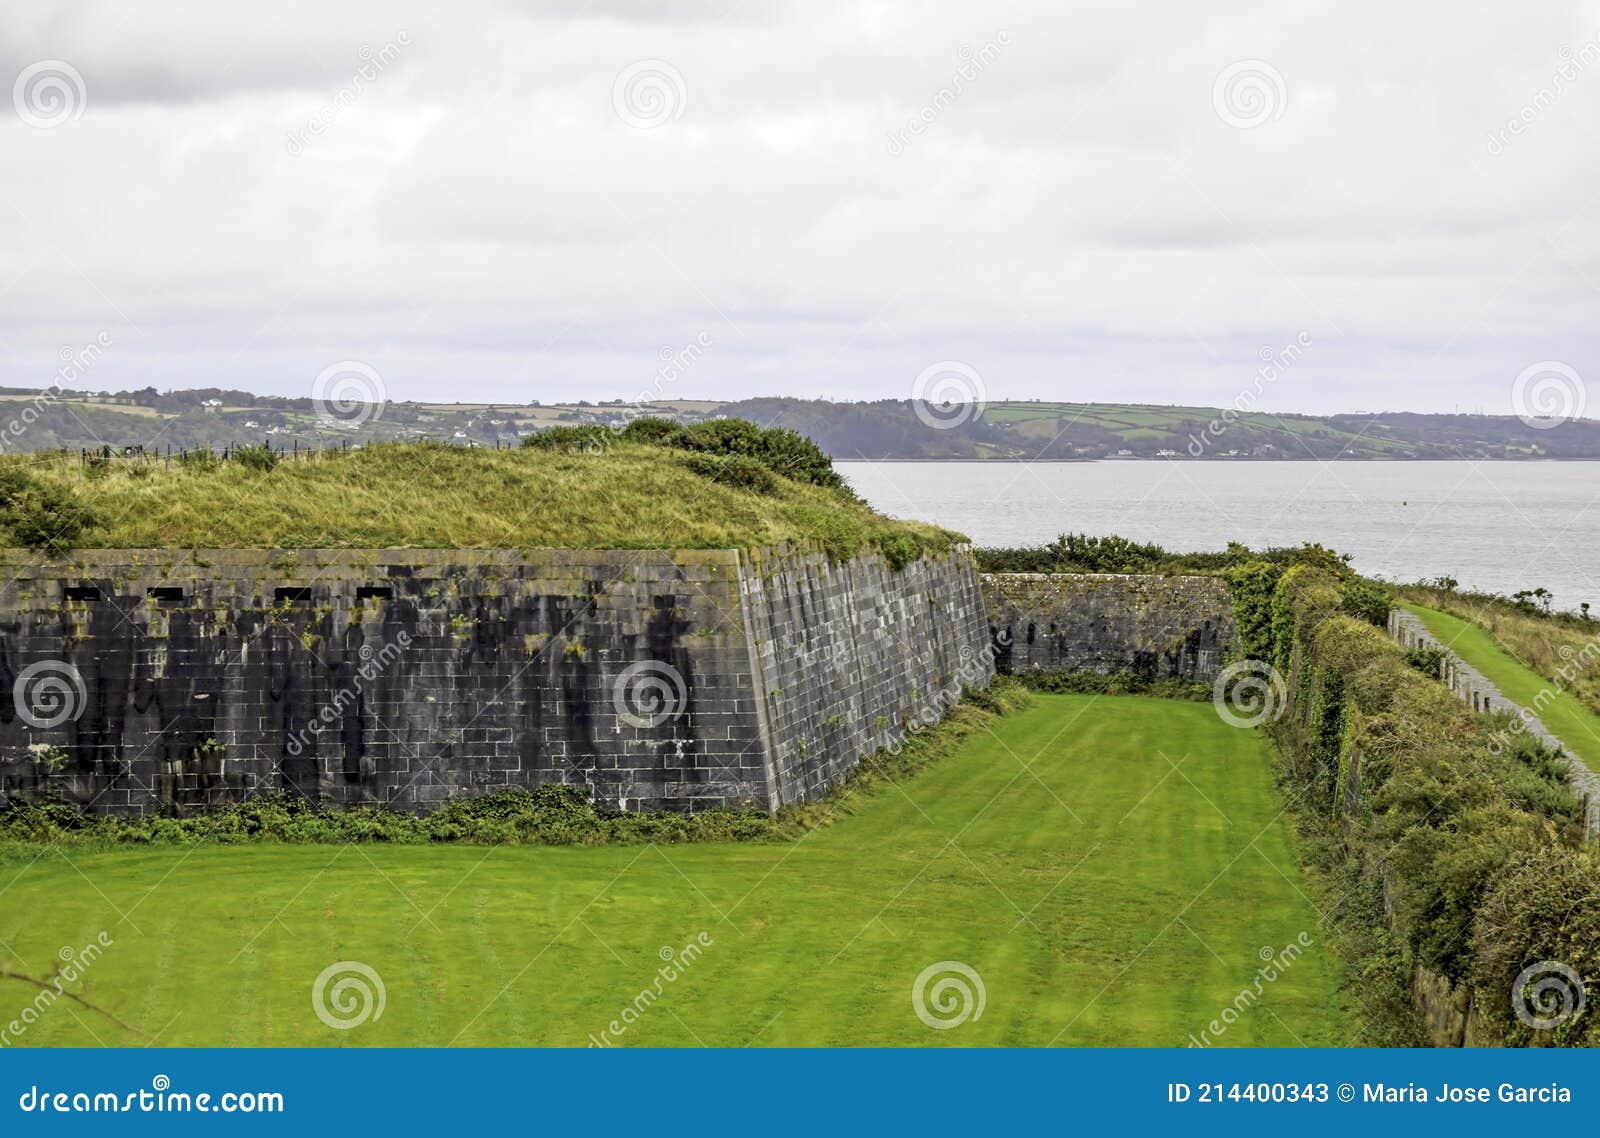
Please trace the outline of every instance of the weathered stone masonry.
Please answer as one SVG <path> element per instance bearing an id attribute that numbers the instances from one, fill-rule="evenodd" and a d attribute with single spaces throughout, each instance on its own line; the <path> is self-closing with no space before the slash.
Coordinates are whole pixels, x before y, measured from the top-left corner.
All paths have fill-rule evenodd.
<path id="1" fill-rule="evenodd" d="M 1175 679 L 1211 683 L 1240 641 L 1226 584 L 1218 577 L 1197 576 L 1113 575 L 1011 573 L 981 575 L 981 585 L 996 642 L 997 666 L 1002 673 L 1051 672 L 1130 673 L 1148 679 Z"/>
<path id="2" fill-rule="evenodd" d="M 423 809 L 457 795 L 558 782 L 588 787 L 602 805 L 627 809 L 771 808 L 816 798 L 932 698 L 986 684 L 992 671 L 976 577 L 964 551 L 892 570 L 873 554 L 836 566 L 804 552 L 670 551 L 104 551 L 41 566 L 19 551 L 7 555 L 0 598 L 0 798 L 71 800 L 94 812 L 132 814 L 192 811 L 266 792 L 297 793 L 321 802 Z"/>

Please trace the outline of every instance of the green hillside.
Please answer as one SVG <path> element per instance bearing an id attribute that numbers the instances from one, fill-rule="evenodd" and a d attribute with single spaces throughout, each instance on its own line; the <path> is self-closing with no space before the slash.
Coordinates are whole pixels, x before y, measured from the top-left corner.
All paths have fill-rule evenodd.
<path id="1" fill-rule="evenodd" d="M 55 521 L 81 517 L 89 523 L 64 544 L 79 548 L 232 547 L 423 548 L 740 548 L 791 542 L 814 544 L 844 558 L 871 544 L 900 556 L 945 548 L 958 536 L 928 525 L 890 521 L 839 491 L 772 475 L 750 487 L 723 479 L 701 457 L 664 447 L 613 440 L 597 453 L 526 448 L 511 450 L 398 443 L 275 461 L 253 450 L 226 462 L 209 455 L 189 462 L 145 457 L 85 463 L 77 454 L 11 455 L 0 459 L 0 484 L 19 477 L 29 484 L 4 517 L 29 508 L 45 538 Z M 11 544 L 37 544 L 12 525 Z"/>
<path id="2" fill-rule="evenodd" d="M 807 435 L 839 459 L 1084 459 L 1170 456 L 1211 460 L 1477 459 L 1600 458 L 1600 421 L 1580 420 L 1541 430 L 1508 415 L 1382 413 L 1317 416 L 1190 406 L 1052 401 L 996 402 L 926 422 L 908 398 L 853 402 L 761 396 L 732 402 L 688 399 L 473 403 L 377 402 L 330 409 L 308 397 L 290 398 L 221 389 L 162 392 L 149 389 L 103 394 L 0 389 L 0 425 L 10 421 L 7 450 L 88 449 L 138 447 L 161 453 L 266 441 L 285 449 L 402 440 L 486 446 L 513 445 L 528 434 L 557 425 L 620 426 L 639 416 L 669 417 L 689 424 L 719 417 L 743 417 L 764 426 L 783 426 Z"/>

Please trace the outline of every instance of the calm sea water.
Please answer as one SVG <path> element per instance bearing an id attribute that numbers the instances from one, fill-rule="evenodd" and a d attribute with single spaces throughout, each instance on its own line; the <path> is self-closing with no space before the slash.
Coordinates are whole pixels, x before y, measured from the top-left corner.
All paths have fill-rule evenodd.
<path id="1" fill-rule="evenodd" d="M 1152 541 L 1172 550 L 1220 550 L 1232 539 L 1257 547 L 1316 541 L 1354 555 L 1354 566 L 1363 573 L 1401 581 L 1450 574 L 1468 586 L 1504 593 L 1542 585 L 1555 593 L 1557 607 L 1574 608 L 1585 600 L 1600 609 L 1600 462 L 1204 462 L 1173 460 L 1076 463 L 837 463 L 837 467 L 872 505 L 890 515 L 933 522 L 968 534 L 978 545 L 1039 545 L 1068 530 Z"/>

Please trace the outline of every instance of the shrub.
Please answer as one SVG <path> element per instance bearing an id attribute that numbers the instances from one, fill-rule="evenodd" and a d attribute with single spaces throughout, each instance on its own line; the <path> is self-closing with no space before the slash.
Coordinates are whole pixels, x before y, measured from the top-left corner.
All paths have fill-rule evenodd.
<path id="1" fill-rule="evenodd" d="M 219 469 L 221 464 L 221 458 L 207 446 L 193 450 L 187 450 L 180 453 L 179 457 L 181 469 L 195 473 L 210 473 Z"/>
<path id="2" fill-rule="evenodd" d="M 605 453 L 615 434 L 606 427 L 595 425 L 554 426 L 525 437 L 520 445 L 525 448 L 554 451 L 563 454 L 594 454 Z"/>
<path id="3" fill-rule="evenodd" d="M 643 417 L 631 421 L 618 433 L 618 437 L 626 441 L 650 444 L 661 444 L 670 442 L 683 432 L 683 428 L 674 421 L 657 417 Z"/>
<path id="4" fill-rule="evenodd" d="M 1419 647 L 1406 651 L 1404 659 L 1408 666 L 1428 676 L 1436 678 L 1441 674 L 1442 665 L 1447 656 L 1444 650 L 1432 647 Z"/>
<path id="5" fill-rule="evenodd" d="M 1555 1026 L 1552 1041 L 1565 1046 L 1600 1047 L 1600 1015 L 1595 1014 L 1595 993 L 1600 990 L 1600 906 L 1594 905 L 1596 880 L 1600 880 L 1600 857 L 1592 846 L 1580 849 L 1545 845 L 1531 852 L 1500 874 L 1479 907 L 1472 931 L 1473 984 L 1490 997 L 1473 1005 L 1504 1032 L 1507 1043 L 1531 1043 L 1532 1030 L 1513 1014 L 1513 1001 L 1528 998 L 1528 991 L 1517 991 L 1517 978 L 1530 968 L 1529 980 L 1555 978 L 1559 974 L 1548 965 L 1559 964 L 1588 988 L 1588 1010 Z"/>
<path id="6" fill-rule="evenodd" d="M 771 494 L 779 487 L 777 477 L 766 467 L 755 460 L 739 455 L 721 456 L 697 453 L 686 456 L 685 463 L 691 471 L 700 476 L 722 484 L 739 487 L 760 494 Z"/>
<path id="7" fill-rule="evenodd" d="M 58 484 L 38 480 L 13 467 L 0 472 L 0 522 L 19 545 L 55 555 L 73 547 L 83 532 L 96 524 L 96 518 L 90 508 L 69 489 Z"/>
<path id="8" fill-rule="evenodd" d="M 269 472 L 275 468 L 281 459 L 281 455 L 266 445 L 245 445 L 234 448 L 230 455 L 231 459 L 248 469 L 263 472 Z"/>
<path id="9" fill-rule="evenodd" d="M 1372 581 L 1358 577 L 1349 582 L 1345 587 L 1340 603 L 1340 610 L 1381 628 L 1387 627 L 1391 603 L 1387 590 Z"/>
<path id="10" fill-rule="evenodd" d="M 756 460 L 776 473 L 794 480 L 833 489 L 845 489 L 845 483 L 833 468 L 831 459 L 811 440 L 791 430 L 779 428 L 763 428 L 742 419 L 719 419 L 693 425 L 668 438 L 671 444 L 688 450 L 717 455 L 739 455 Z"/>

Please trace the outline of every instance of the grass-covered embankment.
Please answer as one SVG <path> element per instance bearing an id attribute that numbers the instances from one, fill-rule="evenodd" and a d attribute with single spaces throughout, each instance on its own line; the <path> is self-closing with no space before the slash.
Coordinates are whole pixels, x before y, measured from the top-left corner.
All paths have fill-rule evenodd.
<path id="1" fill-rule="evenodd" d="M 152 457 L 83 462 L 76 453 L 0 456 L 0 541 L 61 551 L 65 548 L 751 548 L 793 542 L 820 547 L 840 560 L 874 547 L 896 562 L 947 549 L 959 536 L 932 526 L 886 519 L 839 488 L 786 476 L 753 460 L 608 437 L 596 447 L 503 450 L 395 443 L 299 458 L 274 458 L 253 447 L 226 461 L 206 455 L 183 462 Z"/>
<path id="2" fill-rule="evenodd" d="M 1401 606 L 1418 617 L 1433 635 L 1500 689 L 1504 696 L 1533 714 L 1592 770 L 1600 771 L 1600 717 L 1569 688 L 1589 665 L 1576 655 L 1560 663 L 1571 678 L 1564 682 L 1558 668 L 1554 677 L 1543 676 L 1505 651 L 1485 628 L 1454 615 L 1411 602 Z M 1600 655 L 1591 647 L 1589 656 Z"/>
<path id="3" fill-rule="evenodd" d="M 644 1009 L 611 1041 L 620 1045 L 1182 1045 L 1228 1009 L 1238 1020 L 1211 1041 L 1221 1045 L 1340 1045 L 1354 1033 L 1339 1005 L 1337 971 L 1307 897 L 1264 738 L 1223 725 L 1210 705 L 1139 697 L 1043 694 L 1005 718 L 967 708 L 958 746 L 941 729 L 917 739 L 894 766 L 864 777 L 863 792 L 810 809 L 777 841 L 561 847 L 357 844 L 158 845 L 142 849 L 16 848 L 3 870 L 0 936 L 21 967 L 49 971 L 60 947 L 113 938 L 76 990 L 166 1045 L 584 1045 L 650 990 Z M 347 1032 L 326 1027 L 312 1008 L 312 982 L 337 961 L 361 961 L 385 984 L 385 1013 Z M 974 969 L 984 986 L 983 1012 L 951 1031 L 928 1028 L 913 1009 L 912 984 L 929 966 L 954 960 Z M 44 1045 L 136 1044 L 143 1038 L 79 1007 L 55 1004 L 20 1041 Z M 703 940 L 711 941 L 675 979 L 657 985 L 664 952 Z M 1310 939 L 1312 944 L 1258 991 L 1264 955 Z"/>

